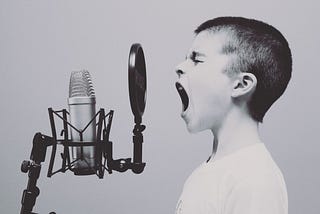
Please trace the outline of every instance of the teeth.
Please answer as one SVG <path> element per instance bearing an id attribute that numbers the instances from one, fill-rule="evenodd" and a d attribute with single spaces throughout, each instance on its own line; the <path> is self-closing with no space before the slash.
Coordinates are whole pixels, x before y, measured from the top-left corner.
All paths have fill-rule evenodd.
<path id="1" fill-rule="evenodd" d="M 189 103 L 189 99 L 187 94 L 185 90 L 181 84 L 177 82 L 176 85 L 177 90 L 180 96 L 183 106 L 183 111 L 186 111 L 188 107 Z"/>

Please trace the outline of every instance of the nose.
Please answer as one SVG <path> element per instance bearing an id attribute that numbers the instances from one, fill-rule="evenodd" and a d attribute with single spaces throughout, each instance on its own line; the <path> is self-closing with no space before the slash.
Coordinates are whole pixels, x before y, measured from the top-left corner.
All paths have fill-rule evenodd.
<path id="1" fill-rule="evenodd" d="M 184 72 L 180 69 L 176 69 L 176 75 L 177 73 L 178 77 L 181 77 L 182 74 L 183 76 Z"/>
<path id="2" fill-rule="evenodd" d="M 186 73 L 186 62 L 184 62 L 180 63 L 176 68 L 175 71 L 178 76 L 179 77 L 183 76 L 182 75 Z"/>

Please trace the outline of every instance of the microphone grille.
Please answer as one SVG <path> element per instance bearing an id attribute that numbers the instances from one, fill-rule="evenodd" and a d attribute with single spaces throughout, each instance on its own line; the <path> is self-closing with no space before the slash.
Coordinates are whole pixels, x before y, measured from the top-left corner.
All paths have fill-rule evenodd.
<path id="1" fill-rule="evenodd" d="M 95 97 L 95 93 L 93 87 L 91 77 L 88 71 L 86 70 L 82 70 L 78 71 L 73 71 L 71 74 L 69 88 L 69 98 L 74 97 Z"/>

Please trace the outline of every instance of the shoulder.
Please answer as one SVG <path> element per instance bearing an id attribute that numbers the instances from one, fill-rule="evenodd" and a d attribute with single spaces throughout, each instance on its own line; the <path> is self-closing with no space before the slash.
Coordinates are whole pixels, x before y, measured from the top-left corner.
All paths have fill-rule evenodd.
<path id="1" fill-rule="evenodd" d="M 247 150 L 235 155 L 233 160 L 228 160 L 225 166 L 226 167 L 224 173 L 221 185 L 221 196 L 225 209 L 234 209 L 240 211 L 235 213 L 242 213 L 240 209 L 245 209 L 246 213 L 251 213 L 249 210 L 262 213 L 280 213 L 276 210 L 281 210 L 281 213 L 287 213 L 287 192 L 285 182 L 281 172 L 268 151 L 263 145 L 259 145 L 258 147 Z"/>
<path id="2" fill-rule="evenodd" d="M 255 145 L 242 149 L 238 151 L 221 161 L 220 166 L 223 169 L 225 176 L 229 176 L 237 178 L 237 180 L 251 180 L 249 179 L 258 180 L 273 177 L 278 177 L 282 178 L 282 174 L 281 171 L 273 159 L 271 155 L 263 143 L 260 143 Z"/>
<path id="3" fill-rule="evenodd" d="M 264 174 L 264 177 L 257 177 L 251 178 L 247 177 L 243 179 L 239 179 L 231 185 L 225 186 L 224 191 L 221 192 L 222 205 L 221 207 L 226 210 L 222 213 L 240 213 L 255 214 L 253 213 L 267 214 L 271 213 L 276 214 L 287 214 L 288 210 L 288 201 L 286 187 L 284 181 L 272 173 Z"/>

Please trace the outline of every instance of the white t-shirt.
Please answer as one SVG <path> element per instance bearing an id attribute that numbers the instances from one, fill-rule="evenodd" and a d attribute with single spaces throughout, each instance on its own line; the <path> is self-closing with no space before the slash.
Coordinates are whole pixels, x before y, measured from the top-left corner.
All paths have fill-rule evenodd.
<path id="1" fill-rule="evenodd" d="M 176 208 L 176 214 L 288 214 L 288 203 L 286 186 L 281 172 L 263 143 L 258 143 L 241 149 L 220 159 L 204 163 L 194 171 L 186 181 L 179 201 Z"/>

